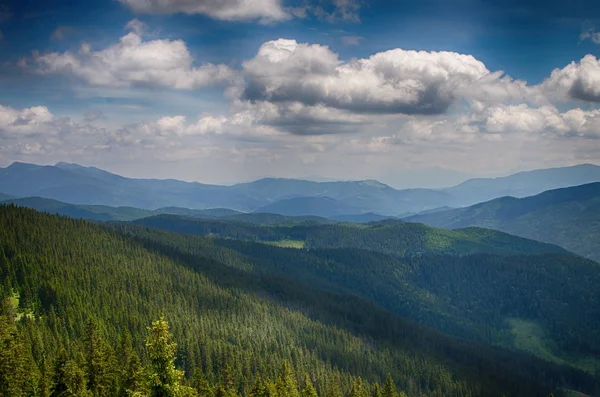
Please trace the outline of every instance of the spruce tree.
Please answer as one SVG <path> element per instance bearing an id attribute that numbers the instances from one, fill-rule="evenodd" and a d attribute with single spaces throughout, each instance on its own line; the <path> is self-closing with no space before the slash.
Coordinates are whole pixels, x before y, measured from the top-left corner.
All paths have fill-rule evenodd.
<path id="1" fill-rule="evenodd" d="M 357 377 L 353 383 L 349 394 L 349 397 L 368 397 L 368 394 L 361 377 Z"/>
<path id="2" fill-rule="evenodd" d="M 2 302 L 0 310 L 0 395 L 5 396 L 19 396 L 23 395 L 29 377 L 33 375 L 28 372 L 28 358 L 26 350 L 15 324 L 14 309 L 11 304 L 7 299 Z"/>
<path id="3" fill-rule="evenodd" d="M 214 391 L 205 375 L 201 367 L 197 367 L 194 374 L 195 380 L 195 386 L 199 397 L 213 397 Z"/>
<path id="4" fill-rule="evenodd" d="M 328 379 L 326 393 L 326 397 L 343 397 L 343 395 L 339 373 L 333 372 Z"/>
<path id="5" fill-rule="evenodd" d="M 172 341 L 173 337 L 169 330 L 168 322 L 161 318 L 160 320 L 153 322 L 151 327 L 149 327 L 150 334 L 146 342 L 146 347 L 150 363 L 150 373 L 149 377 L 150 397 L 180 397 L 193 395 L 193 389 L 180 385 L 184 376 L 183 371 L 179 370 L 175 367 L 175 361 L 176 343 Z"/>
<path id="6" fill-rule="evenodd" d="M 383 397 L 398 397 L 398 395 L 396 387 L 392 377 L 391 374 L 388 374 L 386 380 L 383 390 Z"/>
<path id="7" fill-rule="evenodd" d="M 113 356 L 108 345 L 102 337 L 98 325 L 94 320 L 89 320 L 87 326 L 85 342 L 86 346 L 87 387 L 94 397 L 112 397 L 114 390 L 114 375 Z"/>
<path id="8" fill-rule="evenodd" d="M 318 397 L 318 395 L 311 381 L 310 376 L 306 372 L 304 379 L 304 383 L 303 388 L 301 393 L 301 397 Z"/>
<path id="9" fill-rule="evenodd" d="M 372 387 L 371 393 L 371 397 L 382 397 L 382 391 L 381 387 L 379 383 L 375 383 Z"/>
<path id="10" fill-rule="evenodd" d="M 297 384 L 294 373 L 292 369 L 291 365 L 288 360 L 284 360 L 281 371 L 276 383 L 277 397 L 299 397 L 299 394 Z"/>

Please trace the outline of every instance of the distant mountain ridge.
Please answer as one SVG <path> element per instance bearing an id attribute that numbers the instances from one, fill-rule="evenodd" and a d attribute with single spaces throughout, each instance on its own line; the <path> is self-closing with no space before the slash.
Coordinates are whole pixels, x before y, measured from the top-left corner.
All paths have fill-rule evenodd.
<path id="1" fill-rule="evenodd" d="M 575 166 L 524 171 L 504 177 L 490 178 L 480 178 L 470 179 L 456 186 L 444 189 L 443 191 L 459 198 L 461 205 L 470 205 L 500 197 L 509 196 L 520 198 L 535 195 L 548 190 L 591 183 L 600 181 L 600 166 L 589 164 L 580 164 Z"/>
<path id="2" fill-rule="evenodd" d="M 148 210 L 170 207 L 195 209 L 224 208 L 244 212 L 277 212 L 285 216 L 304 206 L 301 215 L 330 216 L 373 214 L 385 217 L 434 210 L 443 207 L 460 207 L 503 196 L 519 197 L 536 194 L 549 189 L 591 182 L 600 182 L 600 167 L 590 164 L 568 167 L 524 172 L 501 178 L 471 179 L 451 188 L 441 189 L 408 189 L 398 190 L 375 180 L 323 182 L 278 178 L 266 178 L 251 182 L 225 186 L 172 180 L 126 178 L 97 168 L 61 162 L 53 166 L 44 166 L 16 162 L 5 168 L 0 168 L 0 194 L 17 197 L 41 197 L 78 205 L 103 205 L 113 207 L 131 207 Z"/>
<path id="3" fill-rule="evenodd" d="M 600 239 L 600 183 L 592 183 L 573 187 L 550 190 L 534 196 L 524 198 L 504 197 L 467 207 L 429 214 L 425 214 L 407 217 L 406 221 L 423 223 L 435 227 L 450 229 L 477 226 L 500 230 L 512 234 L 558 245 L 588 258 L 600 260 L 600 249 L 597 243 Z"/>

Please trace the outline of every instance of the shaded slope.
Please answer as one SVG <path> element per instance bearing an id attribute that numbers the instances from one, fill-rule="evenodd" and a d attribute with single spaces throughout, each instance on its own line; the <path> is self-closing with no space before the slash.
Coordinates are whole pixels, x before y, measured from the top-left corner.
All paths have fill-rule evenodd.
<path id="1" fill-rule="evenodd" d="M 600 237 L 600 182 L 573 187 L 548 191 L 538 195 L 521 199 L 506 197 L 464 208 L 439 213 L 407 217 L 407 221 L 424 223 L 432 226 L 450 229 L 471 226 L 477 226 L 493 228 L 517 235 L 559 245 L 583 256 L 597 260 L 600 260 L 600 251 L 596 242 Z"/>

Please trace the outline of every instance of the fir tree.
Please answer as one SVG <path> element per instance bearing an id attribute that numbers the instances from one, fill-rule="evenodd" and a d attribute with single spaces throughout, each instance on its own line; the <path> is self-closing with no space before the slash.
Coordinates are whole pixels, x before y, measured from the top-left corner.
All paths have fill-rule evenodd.
<path id="1" fill-rule="evenodd" d="M 281 372 L 277 379 L 276 386 L 277 393 L 277 397 L 299 397 L 299 394 L 297 384 L 294 373 L 289 362 L 290 361 L 285 360 L 282 366 Z"/>
<path id="2" fill-rule="evenodd" d="M 304 383 L 303 388 L 301 392 L 301 397 L 318 397 L 318 395 L 311 381 L 310 376 L 306 372 L 304 379 Z"/>
<path id="3" fill-rule="evenodd" d="M 398 397 L 398 395 L 396 387 L 392 377 L 391 374 L 388 374 L 386 380 L 383 390 L 383 394 L 382 392 L 383 397 Z"/>

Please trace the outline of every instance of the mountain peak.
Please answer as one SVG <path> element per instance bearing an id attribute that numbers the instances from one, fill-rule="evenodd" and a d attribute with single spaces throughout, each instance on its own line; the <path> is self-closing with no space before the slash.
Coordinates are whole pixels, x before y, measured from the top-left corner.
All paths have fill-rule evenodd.
<path id="1" fill-rule="evenodd" d="M 16 161 L 5 168 L 14 170 L 15 169 L 29 169 L 40 168 L 44 166 L 34 164 Z"/>
<path id="2" fill-rule="evenodd" d="M 65 169 L 82 169 L 89 168 L 91 167 L 86 167 L 75 163 L 63 162 L 62 161 L 57 163 L 54 166 L 58 168 Z"/>

